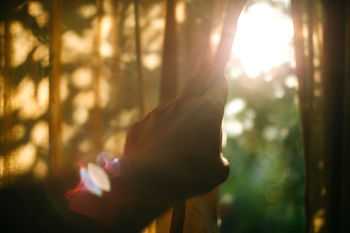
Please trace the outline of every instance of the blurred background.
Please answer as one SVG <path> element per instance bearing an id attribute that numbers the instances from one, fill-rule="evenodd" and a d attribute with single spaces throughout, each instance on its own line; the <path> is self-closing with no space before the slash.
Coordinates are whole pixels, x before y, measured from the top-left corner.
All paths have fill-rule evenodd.
<path id="1" fill-rule="evenodd" d="M 298 83 L 295 74 L 295 62 L 293 40 L 293 24 L 290 15 L 290 1 L 248 1 L 238 21 L 238 26 L 231 59 L 227 68 L 227 74 L 229 86 L 229 97 L 226 105 L 223 125 L 224 135 L 224 155 L 229 159 L 231 166 L 231 173 L 228 180 L 221 186 L 222 232 L 281 232 L 302 232 L 304 221 L 303 203 L 304 193 L 304 165 L 301 132 L 299 122 L 297 91 Z"/>

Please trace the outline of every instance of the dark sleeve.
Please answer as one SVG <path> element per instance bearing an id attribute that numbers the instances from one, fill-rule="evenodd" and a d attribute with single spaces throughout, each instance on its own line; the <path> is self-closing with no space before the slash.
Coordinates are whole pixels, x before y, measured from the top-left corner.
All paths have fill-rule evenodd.
<path id="1" fill-rule="evenodd" d="M 57 191 L 57 195 L 48 192 L 43 185 L 38 184 L 24 187 L 20 187 L 0 189 L 0 233 L 27 233 L 31 232 L 40 233 L 56 233 L 103 232 L 105 231 L 100 229 L 100 224 L 94 220 L 68 211 L 67 203 L 63 197 L 61 192 Z"/>

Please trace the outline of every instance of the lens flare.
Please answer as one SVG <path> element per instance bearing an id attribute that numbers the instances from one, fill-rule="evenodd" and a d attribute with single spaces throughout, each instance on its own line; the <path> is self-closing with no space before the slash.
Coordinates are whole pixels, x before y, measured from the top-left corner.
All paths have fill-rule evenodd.
<path id="1" fill-rule="evenodd" d="M 100 167 L 92 163 L 89 163 L 87 167 L 88 174 L 93 184 L 101 190 L 108 192 L 111 190 L 111 186 L 109 178 L 105 171 Z"/>
<path id="2" fill-rule="evenodd" d="M 119 159 L 115 157 L 112 153 L 106 152 L 101 152 L 96 159 L 96 164 L 92 163 L 88 163 L 87 168 L 80 164 L 80 181 L 78 185 L 72 190 L 68 191 L 65 195 L 67 199 L 71 197 L 75 192 L 86 190 L 93 194 L 98 196 L 102 196 L 103 192 L 107 192 L 111 191 L 110 177 L 114 177 L 119 175 L 121 170 Z"/>
<path id="3" fill-rule="evenodd" d="M 112 153 L 106 152 L 101 152 L 97 157 L 96 162 L 99 166 L 103 167 L 111 176 L 117 176 L 119 175 L 121 170 L 119 160 L 118 158 L 113 158 L 115 157 Z"/>
<path id="4" fill-rule="evenodd" d="M 92 193 L 98 196 L 101 196 L 102 194 L 102 189 L 98 187 L 95 183 L 91 178 L 89 172 L 86 168 L 81 168 L 80 171 L 80 176 L 85 188 Z"/>

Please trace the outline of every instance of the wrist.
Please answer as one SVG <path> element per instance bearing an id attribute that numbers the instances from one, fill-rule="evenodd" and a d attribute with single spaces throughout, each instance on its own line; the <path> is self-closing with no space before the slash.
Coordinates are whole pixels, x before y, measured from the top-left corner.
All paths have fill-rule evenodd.
<path id="1" fill-rule="evenodd" d="M 115 225 L 121 232 L 139 232 L 151 222 L 156 217 L 171 207 L 174 203 L 168 199 L 161 188 L 154 185 L 150 179 L 143 174 L 136 170 L 129 159 L 125 157 L 123 157 L 119 160 L 121 168 L 121 172 L 119 176 L 114 178 L 111 180 L 112 186 L 112 191 L 105 196 L 110 202 L 116 202 L 112 200 L 119 198 L 113 193 L 115 183 L 123 184 L 123 187 L 117 187 L 127 189 L 128 191 L 123 193 L 125 205 L 128 202 L 128 209 L 122 211 L 128 211 L 127 216 L 125 217 Z M 123 213 L 125 216 L 126 212 Z M 114 208 L 110 206 L 109 208 Z"/>
<path id="2" fill-rule="evenodd" d="M 168 189 L 165 189 L 164 185 L 152 178 L 152 176 L 145 172 L 135 166 L 129 158 L 124 156 L 119 161 L 122 168 L 120 176 L 122 178 L 128 179 L 135 186 L 134 189 L 137 190 L 137 204 L 144 207 L 148 207 L 152 209 L 156 209 L 161 211 L 171 207 L 175 202 L 171 196 Z"/>

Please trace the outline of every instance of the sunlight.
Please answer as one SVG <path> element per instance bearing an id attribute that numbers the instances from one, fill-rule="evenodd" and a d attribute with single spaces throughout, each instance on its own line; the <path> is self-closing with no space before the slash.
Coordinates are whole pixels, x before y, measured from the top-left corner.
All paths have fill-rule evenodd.
<path id="1" fill-rule="evenodd" d="M 179 1 L 176 5 L 176 22 L 179 23 L 183 23 L 186 19 L 186 5 L 184 1 Z"/>
<path id="2" fill-rule="evenodd" d="M 68 84 L 69 86 L 68 79 L 67 75 L 62 75 L 61 77 L 59 91 L 60 89 L 60 101 L 63 102 L 66 100 L 69 94 L 69 89 Z M 74 80 L 73 78 L 73 82 L 74 84 Z"/>
<path id="3" fill-rule="evenodd" d="M 43 6 L 40 2 L 36 1 L 29 1 L 28 4 L 28 14 L 35 18 L 35 19 L 37 23 L 40 27 L 44 27 L 47 23 L 49 19 L 49 15 L 47 11 L 44 10 Z"/>
<path id="4" fill-rule="evenodd" d="M 77 93 L 73 100 L 73 105 L 76 107 L 83 107 L 89 109 L 93 108 L 93 107 L 95 104 L 94 92 L 91 90 L 87 91 Z"/>
<path id="5" fill-rule="evenodd" d="M 229 120 L 224 120 L 223 125 L 224 125 L 224 129 L 226 129 L 226 132 L 227 136 L 232 137 L 236 137 L 242 134 L 244 129 L 243 124 L 239 121 L 235 119 L 227 119 Z"/>
<path id="6" fill-rule="evenodd" d="M 13 67 L 17 67 L 24 63 L 27 60 L 28 56 L 34 47 L 38 44 L 38 40 L 37 39 L 30 30 L 26 29 L 21 22 L 17 21 L 13 21 L 10 26 L 11 35 L 12 39 L 12 47 L 13 51 L 12 53 L 11 62 Z"/>
<path id="7" fill-rule="evenodd" d="M 75 87 L 83 89 L 86 88 L 90 87 L 90 86 L 92 82 L 92 70 L 88 67 L 79 67 L 75 69 L 72 74 L 72 82 Z"/>
<path id="8" fill-rule="evenodd" d="M 298 83 L 297 79 L 295 75 L 291 75 L 287 77 L 286 76 L 285 85 L 289 88 L 296 88 L 298 87 Z"/>
<path id="9" fill-rule="evenodd" d="M 320 232 L 321 228 L 324 226 L 325 222 L 324 217 L 325 219 L 325 210 L 326 209 L 322 208 L 321 209 L 317 211 L 314 215 L 312 223 L 313 223 L 314 231 L 315 233 Z"/>
<path id="10" fill-rule="evenodd" d="M 41 65 L 44 66 L 48 66 L 49 64 L 49 49 L 47 45 L 39 44 L 34 51 L 33 56 L 33 60 L 36 61 L 41 61 Z"/>
<path id="11" fill-rule="evenodd" d="M 216 32 L 212 34 L 210 40 L 210 41 L 213 47 L 215 47 L 219 44 L 221 37 L 220 33 L 218 32 Z"/>
<path id="12" fill-rule="evenodd" d="M 48 107 L 49 83 L 47 78 L 42 79 L 38 85 L 37 92 L 35 94 L 35 84 L 33 80 L 28 76 L 21 81 L 17 87 L 17 89 L 13 98 L 13 102 L 16 110 L 20 111 L 19 112 L 19 117 L 22 119 L 34 119 L 42 115 L 47 111 Z"/>
<path id="13" fill-rule="evenodd" d="M 245 100 L 240 98 L 236 98 L 230 101 L 230 102 L 226 104 L 225 111 L 225 116 L 226 116 L 230 117 L 235 115 L 245 109 L 246 104 Z"/>
<path id="14" fill-rule="evenodd" d="M 73 119 L 76 124 L 81 125 L 85 123 L 88 119 L 89 115 L 88 109 L 85 107 L 80 106 L 76 108 L 73 113 Z"/>
<path id="15" fill-rule="evenodd" d="M 93 29 L 89 28 L 90 29 L 85 29 L 81 35 L 72 30 L 69 30 L 65 32 L 62 36 L 62 49 L 61 62 L 64 63 L 71 63 L 77 61 L 83 57 L 87 56 L 88 55 L 92 52 L 93 44 L 94 33 Z"/>
<path id="16" fill-rule="evenodd" d="M 148 54 L 143 56 L 143 65 L 149 70 L 153 70 L 160 66 L 161 62 L 161 60 L 160 56 L 156 53 L 150 53 Z"/>
<path id="17" fill-rule="evenodd" d="M 97 13 L 97 9 L 95 5 L 93 4 L 85 4 L 87 5 L 82 5 L 78 10 L 78 14 L 83 18 L 88 18 L 92 17 Z"/>
<path id="18" fill-rule="evenodd" d="M 243 68 L 249 77 L 254 78 L 258 76 L 262 73 L 269 72 L 272 68 L 293 60 L 293 51 L 291 47 L 291 42 L 294 34 L 292 21 L 288 15 L 282 12 L 266 3 L 258 3 L 250 7 L 239 17 L 236 36 L 233 48 L 233 54 L 241 61 Z"/>
<path id="19" fill-rule="evenodd" d="M 7 158 L 6 158 L 2 156 L 0 158 L 0 178 L 1 178 L 6 175 L 19 175 L 28 172 L 34 163 L 37 156 L 37 150 L 35 146 L 31 143 L 22 146 L 17 149 L 10 154 L 12 155 Z"/>
<path id="20" fill-rule="evenodd" d="M 101 27 L 101 41 L 99 51 L 102 57 L 112 57 L 113 53 L 113 49 L 112 46 L 108 40 L 108 37 L 111 31 L 113 25 L 113 21 L 112 17 L 108 16 L 104 16 L 103 18 L 102 16 Z"/>
<path id="21" fill-rule="evenodd" d="M 48 149 L 49 128 L 48 123 L 45 121 L 38 121 L 34 126 L 31 132 L 31 141 L 37 146 L 44 147 L 42 148 Z"/>

